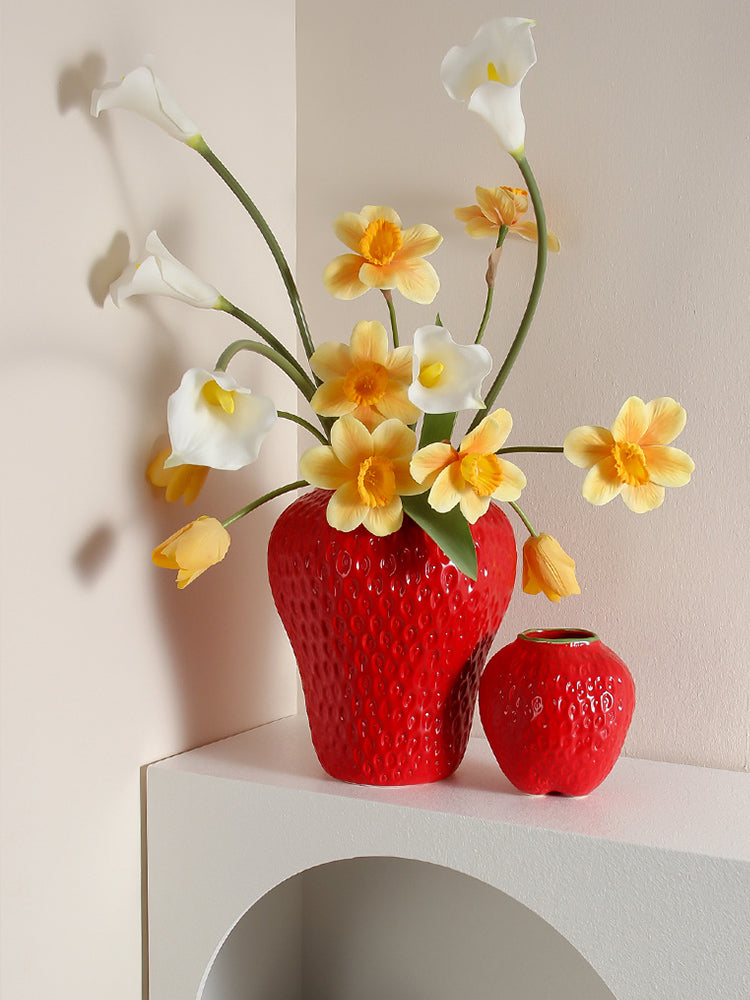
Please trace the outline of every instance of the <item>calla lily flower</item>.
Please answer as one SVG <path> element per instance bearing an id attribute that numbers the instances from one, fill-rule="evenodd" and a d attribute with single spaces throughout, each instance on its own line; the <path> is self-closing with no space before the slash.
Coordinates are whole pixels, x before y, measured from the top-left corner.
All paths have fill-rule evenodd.
<path id="1" fill-rule="evenodd" d="M 160 80 L 148 66 L 141 66 L 130 72 L 119 82 L 110 82 L 92 92 L 91 113 L 96 118 L 103 111 L 118 108 L 135 112 L 159 126 L 171 136 L 183 142 L 193 144 L 200 136 L 200 130 L 182 110 Z"/>
<path id="2" fill-rule="evenodd" d="M 115 305 L 119 307 L 122 300 L 135 295 L 153 294 L 167 296 L 200 308 L 217 308 L 221 300 L 221 295 L 215 287 L 204 281 L 173 256 L 162 243 L 156 232 L 152 231 L 146 239 L 144 253 L 134 264 L 129 265 L 123 273 L 110 287 L 110 295 Z"/>
<path id="3" fill-rule="evenodd" d="M 586 425 L 571 430 L 563 441 L 564 454 L 573 465 L 590 469 L 583 483 L 583 497 L 595 505 L 604 505 L 620 494 L 627 507 L 638 514 L 662 505 L 666 486 L 677 487 L 687 484 L 695 467 L 693 461 L 685 452 L 669 446 L 686 425 L 686 411 L 671 397 L 658 398 L 646 404 L 638 397 L 630 397 L 624 404 L 610 430 L 599 426 Z"/>
<path id="4" fill-rule="evenodd" d="M 186 372 L 178 389 L 168 398 L 167 419 L 172 452 L 163 465 L 167 469 L 187 464 L 234 471 L 257 460 L 261 444 L 278 417 L 272 400 L 241 386 L 226 372 L 218 371 L 210 372 L 195 368 Z"/>
<path id="5" fill-rule="evenodd" d="M 221 561 L 225 557 L 231 541 L 229 533 L 217 519 L 203 515 L 196 520 L 185 525 L 154 549 L 152 559 L 157 566 L 178 571 L 176 580 L 178 589 L 184 589 L 207 569 Z"/>
<path id="6" fill-rule="evenodd" d="M 536 53 L 531 31 L 535 21 L 521 18 L 499 17 L 482 25 L 471 42 L 465 46 L 455 46 L 445 55 L 441 68 L 441 77 L 446 90 L 453 99 L 468 102 L 468 108 L 482 117 L 492 128 L 504 149 L 518 159 L 523 155 L 525 140 L 525 123 L 520 100 L 521 84 L 527 72 L 536 63 Z"/>
<path id="7" fill-rule="evenodd" d="M 492 369 L 492 359 L 487 349 L 480 345 L 460 345 L 455 342 L 448 330 L 440 326 L 424 326 L 415 330 L 412 373 L 413 380 L 408 392 L 409 400 L 426 413 L 450 413 L 464 409 L 481 409 L 484 404 L 481 393 L 482 382 Z"/>
<path id="8" fill-rule="evenodd" d="M 418 420 L 421 411 L 408 399 L 407 393 L 412 371 L 412 348 L 408 346 L 399 347 L 389 353 L 387 333 L 382 324 L 376 321 L 361 321 L 354 327 L 349 346 L 336 341 L 322 343 L 309 358 L 312 371 L 323 381 L 310 401 L 313 411 L 323 416 L 336 417 L 351 414 L 372 430 L 385 419 L 396 418 L 408 424 Z"/>
<path id="9" fill-rule="evenodd" d="M 442 241 L 440 234 L 430 225 L 420 224 L 403 230 L 400 218 L 391 207 L 367 205 L 359 213 L 345 212 L 334 221 L 334 230 L 338 238 L 354 252 L 338 256 L 326 266 L 323 275 L 324 285 L 333 296 L 342 299 L 354 299 L 374 287 L 383 290 L 397 288 L 406 299 L 423 304 L 432 303 L 439 289 L 439 279 L 432 265 L 423 258 L 435 251 Z"/>
<path id="10" fill-rule="evenodd" d="M 418 494 L 424 490 L 412 477 L 409 471 L 409 462 L 416 445 L 416 434 L 399 419 L 389 419 L 379 424 L 371 434 L 361 422 L 351 415 L 345 415 L 335 422 L 331 431 L 331 446 L 317 446 L 305 452 L 300 461 L 301 475 L 314 486 L 335 491 L 327 506 L 327 521 L 333 527 L 346 533 L 362 525 L 374 535 L 384 536 L 399 530 L 403 521 L 403 508 L 401 496 Z"/>
<path id="11" fill-rule="evenodd" d="M 146 474 L 149 481 L 156 487 L 165 490 L 164 498 L 168 502 L 174 502 L 182 498 L 186 507 L 192 504 L 198 496 L 204 485 L 209 471 L 209 467 L 186 464 L 165 468 L 164 464 L 171 454 L 171 448 L 167 447 L 161 450 L 149 465 Z"/>
<path id="12" fill-rule="evenodd" d="M 461 512 L 471 525 L 488 511 L 491 499 L 506 501 L 517 501 L 526 483 L 526 477 L 519 468 L 495 454 L 504 443 L 512 427 L 512 418 L 507 410 L 499 409 L 483 419 L 475 429 L 463 438 L 458 452 L 449 442 L 436 442 L 417 451 L 410 464 L 410 471 L 416 481 L 431 489 L 427 500 L 434 510 L 444 513 L 459 505 Z"/>
<path id="13" fill-rule="evenodd" d="M 543 592 L 550 601 L 559 602 L 561 598 L 581 593 L 575 575 L 575 562 L 563 549 L 555 538 L 544 532 L 527 539 L 523 547 L 523 592 L 533 595 Z"/>
<path id="14" fill-rule="evenodd" d="M 485 188 L 477 186 L 475 190 L 477 204 L 454 209 L 455 218 L 465 223 L 465 232 L 473 238 L 497 237 L 501 227 L 506 226 L 510 233 L 514 233 L 529 241 L 536 242 L 538 238 L 537 223 L 532 220 L 525 220 L 521 218 L 528 210 L 528 192 L 522 189 L 503 186 L 492 188 Z M 560 252 L 560 243 L 558 237 L 548 231 L 547 243 L 549 251 Z"/>

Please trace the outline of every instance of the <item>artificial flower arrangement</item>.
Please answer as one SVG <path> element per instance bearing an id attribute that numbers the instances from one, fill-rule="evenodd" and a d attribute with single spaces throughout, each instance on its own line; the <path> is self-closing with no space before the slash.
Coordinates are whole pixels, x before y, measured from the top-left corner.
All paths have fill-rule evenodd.
<path id="1" fill-rule="evenodd" d="M 141 114 L 199 153 L 233 191 L 265 239 L 286 287 L 304 354 L 303 362 L 255 319 L 173 257 L 153 232 L 146 241 L 145 252 L 110 288 L 116 306 L 131 295 L 162 294 L 198 307 L 226 311 L 250 328 L 255 337 L 235 341 L 224 350 L 212 371 L 190 368 L 166 405 L 170 446 L 149 465 L 148 478 L 172 501 L 194 502 L 210 469 L 237 470 L 257 460 L 263 441 L 279 417 L 298 423 L 319 441 L 300 458 L 300 478 L 253 501 L 223 520 L 202 514 L 156 547 L 152 558 L 157 565 L 177 571 L 177 587 L 184 588 L 226 555 L 230 544 L 229 526 L 267 501 L 309 485 L 331 491 L 326 514 L 329 526 L 346 533 L 362 526 L 375 536 L 386 536 L 399 530 L 405 514 L 421 527 L 466 576 L 476 578 L 477 558 L 471 530 L 495 500 L 511 505 L 530 534 L 523 547 L 523 591 L 556 600 L 579 592 L 574 561 L 551 535 L 536 530 L 518 502 L 527 479 L 507 455 L 532 451 L 559 453 L 588 472 L 583 482 L 583 497 L 599 506 L 620 495 L 630 509 L 641 514 L 661 505 L 666 488 L 687 484 L 694 466 L 689 456 L 671 445 L 685 425 L 685 410 L 669 396 L 646 402 L 634 395 L 625 402 L 610 428 L 591 425 L 571 429 L 561 446 L 539 447 L 506 444 L 512 428 L 511 414 L 495 404 L 530 328 L 544 280 L 548 250 L 559 251 L 559 240 L 548 231 L 538 186 L 525 155 L 525 122 L 520 99 L 522 80 L 537 60 L 529 19 L 500 17 L 483 25 L 469 45 L 453 47 L 442 60 L 441 75 L 447 93 L 484 119 L 519 168 L 527 189 L 505 186 L 476 189 L 476 204 L 454 210 L 469 236 L 494 240 L 486 275 L 486 305 L 474 342 L 460 345 L 438 319 L 417 329 L 409 346 L 400 342 L 393 291 L 417 303 L 430 305 L 439 290 L 439 279 L 428 258 L 443 237 L 429 224 L 406 226 L 390 207 L 367 205 L 359 212 L 346 211 L 335 220 L 334 232 L 348 250 L 327 265 L 322 278 L 332 296 L 350 300 L 379 289 L 387 305 L 391 333 L 377 320 L 364 319 L 355 325 L 348 344 L 334 340 L 315 346 L 291 271 L 276 238 L 251 198 L 206 143 L 199 128 L 187 117 L 149 67 L 143 66 L 92 94 L 92 115 L 120 107 Z M 509 232 L 536 242 L 536 268 L 526 310 L 505 358 L 484 390 L 494 364 L 482 340 L 489 319 L 501 249 Z M 239 384 L 226 370 L 240 350 L 259 354 L 286 372 L 309 404 L 313 418 L 276 410 L 273 401 Z M 466 434 L 453 443 L 457 412 L 476 411 Z M 531 201 L 536 221 L 524 219 Z"/>

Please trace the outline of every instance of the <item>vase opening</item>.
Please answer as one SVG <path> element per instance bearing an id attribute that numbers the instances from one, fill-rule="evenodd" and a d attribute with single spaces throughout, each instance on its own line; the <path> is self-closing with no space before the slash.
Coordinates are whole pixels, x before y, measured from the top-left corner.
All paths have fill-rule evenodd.
<path id="1" fill-rule="evenodd" d="M 524 631 L 518 636 L 527 641 L 542 643 L 566 644 L 572 646 L 583 645 L 600 641 L 598 636 L 590 630 L 570 628 L 550 628 L 548 629 L 532 629 Z"/>

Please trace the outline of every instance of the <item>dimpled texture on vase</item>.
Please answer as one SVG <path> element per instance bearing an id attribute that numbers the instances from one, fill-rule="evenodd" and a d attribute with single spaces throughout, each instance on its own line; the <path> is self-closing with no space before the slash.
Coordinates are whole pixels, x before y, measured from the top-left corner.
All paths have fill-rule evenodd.
<path id="1" fill-rule="evenodd" d="M 607 777 L 618 758 L 630 724 L 635 704 L 635 686 L 626 664 L 593 633 L 583 630 L 528 630 L 491 658 L 481 679 L 479 702 L 481 721 L 494 754 L 504 774 L 518 789 L 531 794 L 557 793 L 570 796 L 587 795 Z"/>
<path id="2" fill-rule="evenodd" d="M 467 746 L 481 671 L 510 598 L 515 578 L 516 550 L 512 528 L 505 514 L 494 504 L 473 528 L 479 567 L 477 582 L 465 576 L 416 523 L 406 516 L 400 531 L 378 538 L 362 527 L 346 534 L 328 526 L 325 514 L 330 492 L 315 489 L 297 500 L 280 515 L 269 540 L 268 565 L 272 593 L 298 662 L 313 744 L 321 765 L 332 777 L 360 784 L 399 785 L 436 781 L 448 776 L 459 765 Z"/>

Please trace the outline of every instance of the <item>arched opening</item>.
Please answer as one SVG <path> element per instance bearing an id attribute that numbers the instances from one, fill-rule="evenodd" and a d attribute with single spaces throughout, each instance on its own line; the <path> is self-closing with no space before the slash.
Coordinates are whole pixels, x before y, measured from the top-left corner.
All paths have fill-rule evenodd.
<path id="1" fill-rule="evenodd" d="M 557 930 L 521 903 L 492 886 L 457 871 L 428 863 L 391 857 L 367 857 L 331 862 L 308 870 L 283 882 L 252 906 L 231 930 L 211 965 L 200 1000 L 404 1000 L 453 1000 L 457 997 L 486 1000 L 615 1000 L 614 996 L 588 962 Z"/>

